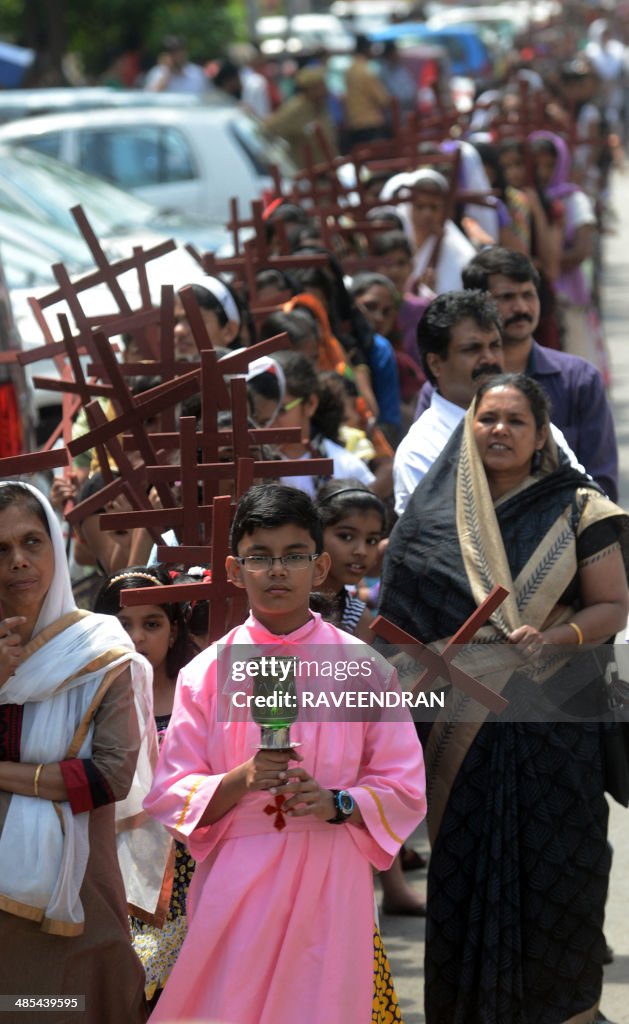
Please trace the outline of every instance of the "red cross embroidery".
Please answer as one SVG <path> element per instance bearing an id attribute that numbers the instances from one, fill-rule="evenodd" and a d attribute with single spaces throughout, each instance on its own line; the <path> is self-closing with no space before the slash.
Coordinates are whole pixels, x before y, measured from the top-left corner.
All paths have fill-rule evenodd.
<path id="1" fill-rule="evenodd" d="M 272 826 L 279 831 L 286 827 L 286 822 L 284 813 L 282 807 L 286 798 L 282 795 L 276 795 L 274 799 L 274 803 L 267 804 L 263 809 L 266 814 L 271 815 L 275 814 L 275 819 Z"/>

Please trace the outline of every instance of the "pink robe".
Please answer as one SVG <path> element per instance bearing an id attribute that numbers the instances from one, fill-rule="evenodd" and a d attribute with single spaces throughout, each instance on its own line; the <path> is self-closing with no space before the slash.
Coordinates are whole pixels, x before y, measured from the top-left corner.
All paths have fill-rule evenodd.
<path id="1" fill-rule="evenodd" d="M 302 765 L 323 787 L 349 790 L 361 809 L 364 825 L 333 825 L 310 816 L 287 819 L 283 831 L 274 829 L 274 816 L 263 812 L 273 799 L 269 793 L 250 793 L 214 825 L 196 828 L 224 773 L 255 755 L 261 730 L 253 721 L 221 722 L 217 720 L 217 645 L 211 646 L 181 672 L 173 713 L 146 808 L 186 843 L 198 864 L 188 895 L 189 934 L 151 1021 L 203 1020 L 237 1024 L 369 1024 L 373 1007 L 373 868 L 388 869 L 403 840 L 412 832 L 425 814 L 425 781 L 422 754 L 412 721 L 363 722 L 299 721 L 291 727 L 291 741 L 301 743 Z M 291 645 L 302 645 L 303 658 L 326 659 L 326 645 L 335 658 L 359 658 L 368 648 L 316 615 L 288 637 L 273 636 L 254 617 L 228 634 L 220 644 L 273 644 L 274 653 L 297 653 Z M 387 689 L 398 685 L 394 674 L 383 661 Z M 318 688 L 312 678 L 305 688 Z"/>

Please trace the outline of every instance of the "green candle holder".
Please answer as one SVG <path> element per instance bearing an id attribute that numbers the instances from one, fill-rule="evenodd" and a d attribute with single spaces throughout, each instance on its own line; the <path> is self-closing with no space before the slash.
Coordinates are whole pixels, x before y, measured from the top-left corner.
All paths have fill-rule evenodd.
<path id="1" fill-rule="evenodd" d="M 261 727 L 261 749 L 289 750 L 296 745 L 290 741 L 290 728 L 298 718 L 298 703 L 296 685 L 296 657 L 263 656 L 258 658 L 250 659 L 249 664 L 255 663 L 259 666 L 258 671 L 254 673 L 253 696 L 251 707 L 252 719 Z"/>

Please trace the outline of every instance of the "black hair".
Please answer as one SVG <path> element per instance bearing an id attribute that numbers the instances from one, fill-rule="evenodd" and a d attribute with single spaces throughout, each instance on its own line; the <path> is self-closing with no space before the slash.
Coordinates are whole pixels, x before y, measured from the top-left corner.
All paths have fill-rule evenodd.
<path id="1" fill-rule="evenodd" d="M 382 256 L 387 255 L 396 250 L 402 250 L 408 257 L 410 261 L 412 258 L 412 250 L 409 241 L 403 231 L 393 230 L 377 234 L 373 239 L 372 246 L 373 255 L 378 256 Z"/>
<path id="2" fill-rule="evenodd" d="M 329 387 L 342 401 L 348 396 L 353 399 L 359 397 L 359 392 L 354 379 L 334 370 L 327 370 L 325 371 L 320 371 L 318 375 L 320 383 L 325 387 Z"/>
<path id="3" fill-rule="evenodd" d="M 0 513 L 13 505 L 20 505 L 27 511 L 38 518 L 44 527 L 46 532 L 49 537 L 51 536 L 50 528 L 44 507 L 38 499 L 29 489 L 19 482 L 11 482 L 0 487 Z"/>
<path id="4" fill-rule="evenodd" d="M 200 599 L 191 599 L 183 604 L 184 615 L 188 631 L 192 641 L 196 645 L 195 637 L 208 636 L 209 628 L 209 601 L 205 598 Z M 198 583 L 202 582 L 205 577 L 203 570 L 201 577 L 198 573 L 186 572 L 176 572 L 173 582 L 177 584 Z"/>
<path id="5" fill-rule="evenodd" d="M 292 296 L 297 292 L 296 284 L 291 275 L 279 269 L 267 267 L 258 271 L 255 276 L 256 289 L 259 291 L 265 288 L 273 287 L 282 292 L 289 292 Z"/>
<path id="6" fill-rule="evenodd" d="M 324 530 L 328 527 L 334 525 L 353 512 L 362 512 L 375 511 L 381 516 L 383 533 L 386 527 L 387 517 L 386 507 L 383 502 L 359 480 L 353 478 L 332 480 L 320 486 L 315 501 L 315 505 L 320 516 Z"/>
<path id="7" fill-rule="evenodd" d="M 368 211 L 366 215 L 366 220 L 370 221 L 374 221 L 382 223 L 387 223 L 391 225 L 391 230 L 403 231 L 403 223 L 402 219 L 395 211 L 385 205 L 384 207 L 375 207 Z M 382 180 L 385 181 L 390 177 L 389 171 Z M 380 235 L 380 233 L 374 236 L 374 242 Z"/>
<path id="8" fill-rule="evenodd" d="M 499 158 L 503 153 L 516 152 L 524 159 L 526 152 L 526 145 L 521 139 L 515 138 L 505 138 L 496 146 Z"/>
<path id="9" fill-rule="evenodd" d="M 296 308 L 290 312 L 278 311 L 273 313 L 265 320 L 260 329 L 260 340 L 264 340 L 283 332 L 287 333 L 292 344 L 297 350 L 301 349 L 308 339 L 314 335 L 318 340 L 320 336 L 320 329 L 316 318 L 304 308 Z"/>
<path id="10" fill-rule="evenodd" d="M 369 39 L 363 34 L 356 35 L 354 52 L 358 54 L 364 54 L 369 55 L 372 50 L 372 45 Z"/>
<path id="11" fill-rule="evenodd" d="M 485 168 L 490 168 L 493 173 L 493 179 L 489 179 L 493 187 L 499 189 L 503 194 L 506 184 L 504 177 L 504 173 L 500 164 L 498 147 L 493 143 L 482 141 L 476 141 L 472 144 L 480 156 Z"/>
<path id="12" fill-rule="evenodd" d="M 128 378 L 128 386 L 132 395 L 137 397 L 154 388 L 162 383 L 163 377 L 156 375 L 143 375 Z"/>
<path id="13" fill-rule="evenodd" d="M 448 357 L 448 352 L 453 328 L 464 319 L 472 319 L 482 331 L 502 330 L 502 322 L 494 301 L 486 291 L 476 290 L 446 292 L 438 296 L 430 303 L 417 326 L 417 341 L 425 374 L 431 384 L 436 385 L 436 379 L 430 369 L 427 359 L 428 354 L 437 354 L 445 361 Z"/>
<path id="14" fill-rule="evenodd" d="M 501 275 L 519 283 L 532 282 L 538 291 L 540 286 L 540 275 L 528 256 L 514 250 L 499 246 L 489 246 L 476 254 L 462 272 L 462 282 L 465 289 L 473 289 L 488 292 L 490 285 L 490 277 L 494 275 Z"/>
<path id="15" fill-rule="evenodd" d="M 310 267 L 300 267 L 295 272 L 295 279 L 301 291 L 311 287 L 317 288 L 325 297 L 328 314 L 333 313 L 335 304 L 335 291 L 334 280 L 326 270 L 321 266 L 312 266 Z"/>
<path id="16" fill-rule="evenodd" d="M 316 553 L 323 551 L 323 530 L 321 520 L 313 502 L 306 493 L 297 489 L 276 483 L 265 483 L 252 486 L 242 497 L 238 503 L 231 531 L 230 541 L 232 554 L 237 557 L 240 541 L 258 529 L 275 529 L 287 525 L 295 525 L 307 531 L 315 543 Z"/>
<path id="17" fill-rule="evenodd" d="M 332 285 L 332 300 L 326 309 L 332 331 L 348 354 L 353 365 L 369 365 L 373 344 L 373 333 L 366 318 L 353 299 L 345 284 L 345 276 L 339 260 L 327 250 L 315 247 L 305 247 L 299 251 L 304 255 L 324 254 L 327 258 L 327 265 L 325 269 L 326 279 Z M 321 268 L 314 267 L 301 270 L 302 279 L 306 270 L 320 270 Z M 319 286 L 313 278 L 309 284 L 315 287 Z"/>
<path id="18" fill-rule="evenodd" d="M 282 202 L 269 213 L 265 219 L 266 224 L 271 224 L 275 221 L 291 221 L 295 223 L 307 224 L 310 220 L 304 208 L 295 203 Z"/>
<path id="19" fill-rule="evenodd" d="M 312 221 L 305 225 L 289 225 L 287 229 L 287 237 L 288 247 L 291 253 L 295 253 L 304 249 L 314 246 L 321 246 L 323 242 L 321 235 L 321 230 Z"/>
<path id="20" fill-rule="evenodd" d="M 531 147 L 532 153 L 542 153 L 556 157 L 558 156 L 558 150 L 556 145 L 551 139 L 543 138 L 532 140 Z"/>
<path id="21" fill-rule="evenodd" d="M 483 396 L 493 389 L 511 387 L 520 391 L 527 399 L 538 430 L 545 426 L 549 426 L 550 420 L 550 405 L 548 397 L 538 382 L 524 373 L 503 373 L 485 381 L 477 391 L 474 401 L 474 412 L 477 409 Z"/>
<path id="22" fill-rule="evenodd" d="M 321 380 L 309 359 L 298 351 L 284 350 L 274 353 L 273 358 L 283 369 L 287 393 L 296 398 L 308 399 L 313 393 L 318 399 L 318 405 L 311 419 L 311 430 L 313 435 L 320 434 L 338 444 L 338 433 L 344 417 L 344 409 L 341 401 Z M 278 379 L 273 373 L 265 372 L 252 378 L 248 383 L 248 388 L 265 399 L 279 402 L 281 397 Z"/>
<path id="23" fill-rule="evenodd" d="M 222 88 L 228 83 L 236 79 L 240 80 L 240 70 L 237 64 L 229 59 L 224 59 L 212 80 L 215 87 Z"/>
<path id="24" fill-rule="evenodd" d="M 203 309 L 211 311 L 215 313 L 221 328 L 227 324 L 229 319 L 222 304 L 212 291 L 201 284 L 195 283 L 191 285 L 194 296 L 199 306 Z M 228 289 L 235 303 L 238 310 L 242 315 L 242 304 L 239 297 L 236 292 L 221 279 L 221 283 Z"/>
<path id="25" fill-rule="evenodd" d="M 154 601 L 148 603 L 161 607 L 172 625 L 176 625 L 177 629 L 175 639 L 166 656 L 166 671 L 169 678 L 175 680 L 180 670 L 195 654 L 189 636 L 185 616 L 185 603 L 160 600 L 159 588 L 172 582 L 167 570 L 160 565 L 153 566 L 131 566 L 119 572 L 111 574 L 104 582 L 95 599 L 94 608 L 95 613 L 118 616 L 123 608 L 120 595 L 123 590 L 144 588 L 154 586 L 157 590 Z M 151 577 L 155 582 L 151 584 Z"/>
<path id="26" fill-rule="evenodd" d="M 267 243 L 273 241 L 276 236 L 282 237 L 282 230 L 277 228 L 277 223 L 282 222 L 285 226 L 284 231 L 288 237 L 288 229 L 290 225 L 302 227 L 310 224 L 310 219 L 304 209 L 296 204 L 286 202 L 282 202 L 267 215 L 265 217 L 265 234 Z"/>
<path id="27" fill-rule="evenodd" d="M 397 297 L 397 290 L 390 278 L 383 274 L 375 272 L 367 271 L 358 274 L 353 278 L 349 287 L 350 294 L 355 298 L 358 298 L 373 287 L 378 286 L 384 287 L 391 295 L 395 300 Z"/>

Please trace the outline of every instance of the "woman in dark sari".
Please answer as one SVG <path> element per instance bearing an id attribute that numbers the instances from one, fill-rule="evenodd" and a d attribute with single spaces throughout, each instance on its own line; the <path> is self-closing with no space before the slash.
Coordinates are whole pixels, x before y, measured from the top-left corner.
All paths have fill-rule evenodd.
<path id="1" fill-rule="evenodd" d="M 455 661 L 510 702 L 501 719 L 453 687 L 426 741 L 429 831 L 433 850 L 429 868 L 425 982 L 426 1024 L 587 1024 L 597 1019 L 605 946 L 602 928 L 610 862 L 603 770 L 602 678 L 609 640 L 625 625 L 629 603 L 625 567 L 627 518 L 590 479 L 561 463 L 549 433 L 547 402 L 538 384 L 522 375 L 503 375 L 482 386 L 465 419 L 414 494 L 391 538 L 383 578 L 382 614 L 414 636 L 437 646 L 454 634 L 498 582 L 510 594 Z"/>

